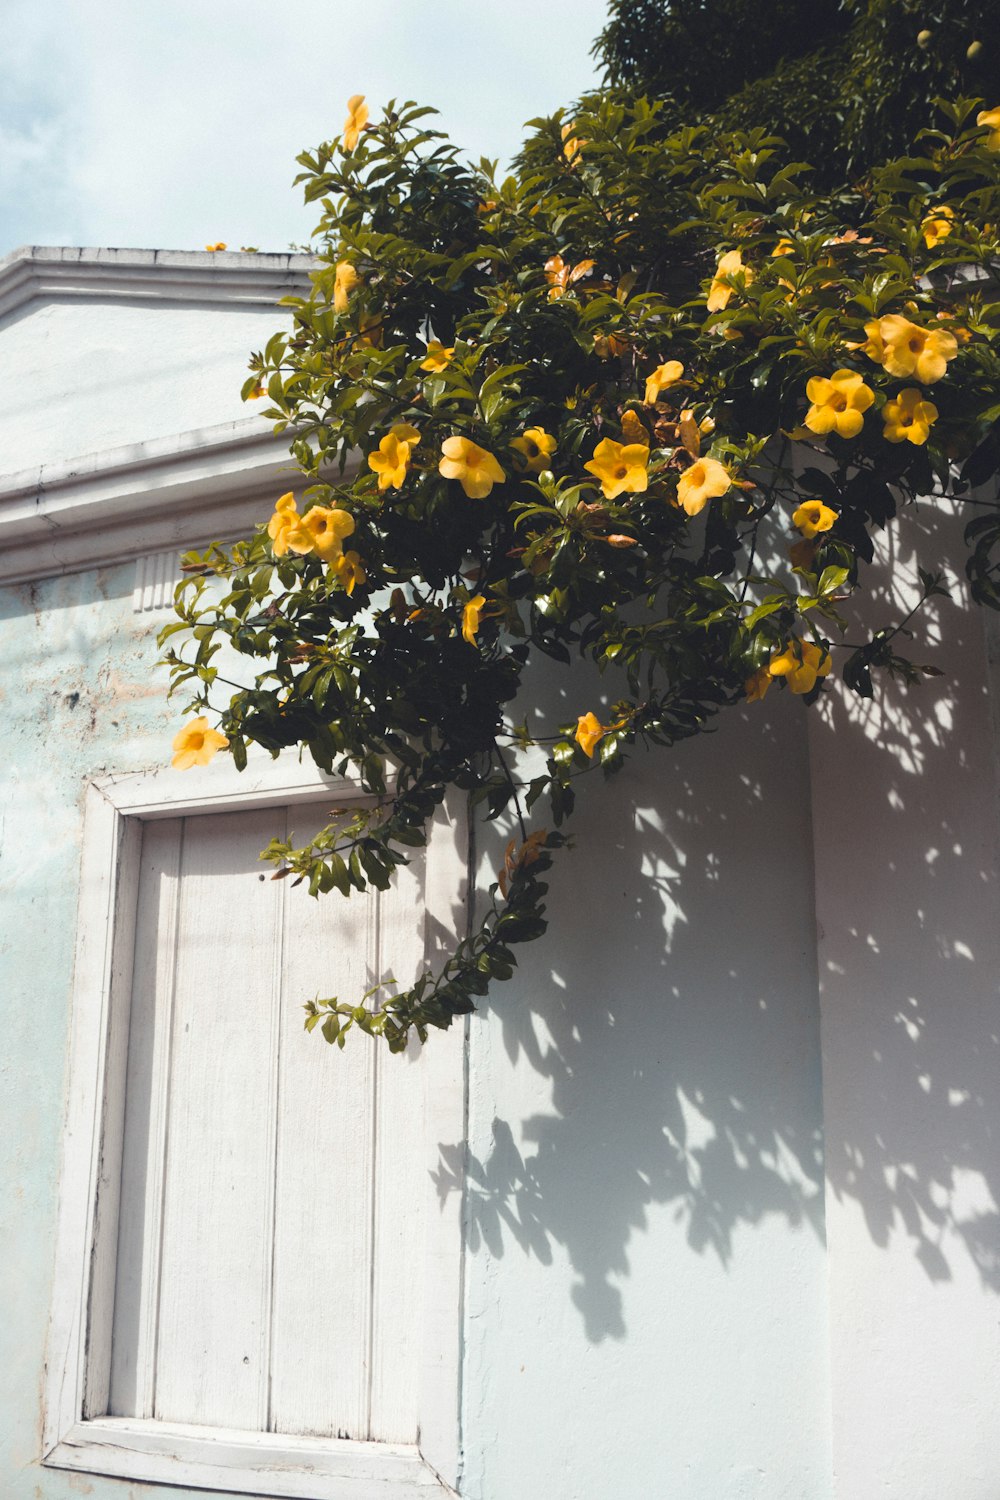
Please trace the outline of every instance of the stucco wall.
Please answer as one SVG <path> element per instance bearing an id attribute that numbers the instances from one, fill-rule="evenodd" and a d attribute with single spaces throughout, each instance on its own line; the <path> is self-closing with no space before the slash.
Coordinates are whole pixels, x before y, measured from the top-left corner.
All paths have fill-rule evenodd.
<path id="1" fill-rule="evenodd" d="M 273 309 L 157 307 L 102 304 L 95 302 L 51 303 L 0 329 L 0 347 L 5 369 L 18 371 L 7 406 L 0 472 L 10 472 L 240 419 L 253 411 L 240 400 L 240 387 L 249 372 L 239 364 L 238 352 L 261 348 L 278 324 Z"/>
<path id="2" fill-rule="evenodd" d="M 465 1442 L 469 1495 L 491 1500 L 523 1495 L 599 1500 L 614 1494 L 727 1500 L 830 1495 L 821 1114 L 808 774 L 804 724 L 795 704 L 777 702 L 761 715 L 736 714 L 716 733 L 671 754 L 642 757 L 616 782 L 589 787 L 574 825 L 575 847 L 551 874 L 551 932 L 529 952 L 518 981 L 498 988 L 472 1034 Z"/>
<path id="3" fill-rule="evenodd" d="M 573 848 L 552 874 L 551 931 L 471 1022 L 463 1404 L 464 1494 L 471 1500 L 607 1500 L 610 1495 L 696 1500 L 996 1500 L 1000 1471 L 994 1394 L 1000 1374 L 1000 1045 L 996 747 L 982 619 L 966 611 L 959 600 L 936 609 L 926 658 L 948 674 L 866 708 L 839 693 L 812 714 L 778 691 L 672 754 L 636 758 L 624 776 L 583 792 Z M 45 1330 L 50 1305 L 84 778 L 163 763 L 177 716 L 154 669 L 156 617 L 131 611 L 135 563 L 0 590 L 0 997 L 5 1037 L 0 1053 L 0 1497 L 4 1500 L 135 1500 L 163 1489 L 39 1468 Z M 0 328 L 4 366 L 32 372 L 32 395 L 0 414 L 2 470 L 237 418 L 245 354 L 275 326 L 274 311 L 87 305 L 47 305 Z M 906 612 L 913 535 L 961 574 L 958 530 L 925 512 L 900 533 L 901 593 L 873 604 L 875 625 Z M 457 1191 L 465 1156 L 461 1142 L 442 1141 L 440 1192 Z M 550 674 L 549 699 L 562 719 L 597 704 L 557 697 L 566 686 Z M 482 832 L 482 879 L 489 880 L 502 840 Z"/>
<path id="4" fill-rule="evenodd" d="M 963 515 L 926 504 L 883 538 L 880 551 L 893 571 L 877 573 L 868 618 L 876 626 L 902 618 L 917 599 L 915 558 L 944 570 L 953 598 L 936 601 L 904 652 L 944 673 L 909 691 L 889 683 L 867 705 L 840 690 L 830 695 L 810 722 L 822 1006 L 834 1459 L 838 1498 L 861 1500 L 870 1495 L 991 1500 L 1000 1493 L 1000 1067 L 1000 854 L 994 720 L 1000 677 L 987 660 L 987 612 L 970 607 L 964 584 Z"/>
<path id="5" fill-rule="evenodd" d="M 553 885 L 553 931 L 471 1026 L 471 1098 L 464 1422 L 467 1496 L 488 1500 L 531 1495 L 601 1500 L 614 1490 L 712 1500 L 828 1494 L 821 1122 L 806 747 L 798 705 L 779 703 L 781 757 L 768 713 L 735 717 L 719 734 L 672 757 L 649 759 L 581 809 L 576 846 Z M 50 1302 L 83 778 L 103 769 L 131 770 L 163 762 L 174 720 L 155 672 L 151 616 L 131 613 L 132 565 L 2 591 L 4 722 L 2 886 L 4 933 L 0 972 L 5 1018 L 0 1159 L 5 1184 L 2 1265 L 12 1293 L 0 1333 L 0 1492 L 8 1500 L 58 1500 L 83 1491 L 104 1499 L 156 1489 L 37 1467 L 45 1330 Z M 705 944 L 706 921 L 729 923 L 726 941 Z M 459 1158 L 443 1141 L 441 1190 Z M 773 885 L 761 891 L 758 860 L 773 868 Z M 330 1055 L 330 1068 L 350 1066 L 350 1053 Z"/>
<path id="6" fill-rule="evenodd" d="M 231 423 L 255 411 L 239 397 L 251 351 L 262 349 L 273 332 L 290 321 L 288 312 L 276 305 L 281 296 L 305 294 L 311 260 L 303 255 L 52 249 L 25 247 L 0 261 L 0 361 L 11 376 L 0 420 L 0 475 Z"/>
<path id="7" fill-rule="evenodd" d="M 0 977 L 5 1043 L 0 1052 L 0 1168 L 3 1208 L 0 1225 L 4 1315 L 0 1322 L 0 1493 L 8 1500 L 40 1500 L 87 1493 L 88 1480 L 38 1469 L 45 1336 L 51 1292 L 68 1033 L 68 1000 L 74 948 L 84 778 L 104 767 L 148 765 L 162 760 L 171 712 L 149 670 L 155 653 L 149 616 L 131 613 L 134 564 L 0 591 L 0 637 L 3 659 L 0 708 L 4 729 L 4 753 L 0 784 Z M 129 1487 L 93 1480 L 95 1491 L 124 1496 Z"/>

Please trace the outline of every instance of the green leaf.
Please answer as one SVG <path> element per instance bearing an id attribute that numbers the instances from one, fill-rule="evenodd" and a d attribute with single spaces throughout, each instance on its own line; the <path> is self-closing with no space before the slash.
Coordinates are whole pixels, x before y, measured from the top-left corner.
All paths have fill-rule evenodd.
<path id="1" fill-rule="evenodd" d="M 849 577 L 849 569 L 842 567 L 830 566 L 825 568 L 820 576 L 816 592 L 819 596 L 823 596 L 835 593 L 842 587 Z"/>

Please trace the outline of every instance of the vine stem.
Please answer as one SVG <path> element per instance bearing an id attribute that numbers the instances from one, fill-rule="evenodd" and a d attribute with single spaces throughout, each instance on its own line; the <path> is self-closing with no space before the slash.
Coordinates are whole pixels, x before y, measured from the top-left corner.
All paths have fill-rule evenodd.
<path id="1" fill-rule="evenodd" d="M 515 810 L 523 842 L 527 841 L 527 829 L 521 805 L 518 789 L 503 752 L 494 736 L 493 748 L 513 797 Z"/>
<path id="2" fill-rule="evenodd" d="M 787 449 L 789 440 L 783 436 L 780 452 L 774 465 L 771 478 L 766 493 L 765 509 L 753 523 L 751 547 L 746 570 L 743 580 L 739 600 L 740 607 L 744 603 L 753 571 L 753 567 L 756 556 L 759 525 L 764 516 L 770 509 Z"/>

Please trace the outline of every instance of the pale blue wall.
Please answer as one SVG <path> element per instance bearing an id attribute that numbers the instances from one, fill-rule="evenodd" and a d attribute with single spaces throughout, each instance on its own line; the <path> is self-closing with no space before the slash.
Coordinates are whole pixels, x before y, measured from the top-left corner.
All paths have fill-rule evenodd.
<path id="1" fill-rule="evenodd" d="M 5 1500 L 56 1500 L 88 1493 L 111 1498 L 166 1493 L 164 1489 L 42 1469 L 38 1465 L 46 1331 L 51 1293 L 67 1056 L 69 995 L 76 930 L 83 780 L 105 769 L 137 769 L 164 761 L 177 715 L 151 671 L 156 655 L 152 616 L 132 613 L 133 563 L 0 591 L 0 713 L 3 747 L 0 781 L 0 986 L 3 1032 L 0 1050 L 0 1269 L 4 1310 L 0 1323 L 0 1495 Z"/>
<path id="2" fill-rule="evenodd" d="M 552 933 L 523 954 L 524 970 L 472 1021 L 465 1399 L 466 1494 L 472 1500 L 606 1500 L 613 1494 L 681 1500 L 823 1500 L 830 1492 L 819 1057 L 807 756 L 800 704 L 788 701 L 731 717 L 720 734 L 643 761 L 599 796 L 585 795 L 575 843 L 553 878 Z M 50 1301 L 84 778 L 105 769 L 131 770 L 164 762 L 178 717 L 153 670 L 155 619 L 131 612 L 132 564 L 0 594 L 3 761 L 0 767 L 0 979 L 4 1035 L 0 1056 L 0 1250 L 6 1315 L 0 1320 L 0 1495 L 3 1500 L 117 1500 L 187 1495 L 186 1491 L 45 1470 L 38 1466 L 45 1333 Z M 725 942 L 703 943 L 721 915 L 730 925 Z"/>

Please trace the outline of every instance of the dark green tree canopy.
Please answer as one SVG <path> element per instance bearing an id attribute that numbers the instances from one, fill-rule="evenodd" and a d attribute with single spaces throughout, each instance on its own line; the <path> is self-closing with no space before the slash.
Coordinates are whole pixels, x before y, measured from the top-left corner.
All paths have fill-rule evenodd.
<path id="1" fill-rule="evenodd" d="M 858 176 L 891 156 L 904 153 L 928 117 L 929 101 L 938 95 L 983 94 L 992 98 L 1000 89 L 1000 0 L 774 0 L 612 0 L 608 24 L 593 48 L 609 85 L 674 103 L 687 122 L 714 116 L 721 128 L 747 130 L 758 127 L 783 137 L 793 153 L 813 164 L 817 182 L 830 185 Z"/>
<path id="2" fill-rule="evenodd" d="M 836 0 L 706 0 L 611 0 L 609 22 L 593 47 L 610 85 L 676 102 L 681 110 L 699 115 L 716 111 L 747 84 L 770 75 L 779 63 L 836 43 L 848 32 L 849 19 Z"/>

